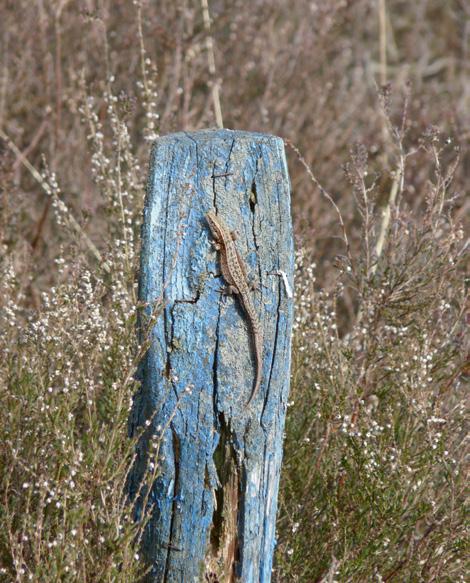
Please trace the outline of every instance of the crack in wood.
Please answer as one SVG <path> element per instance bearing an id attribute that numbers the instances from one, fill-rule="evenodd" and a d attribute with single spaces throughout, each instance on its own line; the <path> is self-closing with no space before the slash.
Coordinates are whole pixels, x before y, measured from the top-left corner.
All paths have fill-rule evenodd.
<path id="1" fill-rule="evenodd" d="M 209 566 L 209 571 L 215 573 L 224 582 L 231 583 L 235 581 L 236 566 L 239 559 L 238 526 L 239 497 L 240 495 L 239 470 L 236 453 L 231 442 L 232 436 L 223 414 L 219 414 L 219 442 L 213 457 L 219 483 L 214 492 L 215 501 L 210 534 L 210 544 L 205 564 Z"/>

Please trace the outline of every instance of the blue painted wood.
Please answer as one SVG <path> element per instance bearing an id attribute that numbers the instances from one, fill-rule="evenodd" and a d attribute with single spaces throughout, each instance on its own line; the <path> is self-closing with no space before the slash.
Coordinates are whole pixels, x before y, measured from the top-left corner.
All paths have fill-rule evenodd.
<path id="1" fill-rule="evenodd" d="M 282 451 L 282 440 L 289 385 L 293 301 L 279 272 L 283 271 L 290 288 L 293 284 L 293 241 L 290 211 L 290 187 L 282 139 L 273 136 L 230 130 L 211 130 L 169 135 L 156 140 L 151 157 L 151 169 L 143 218 L 140 287 L 140 300 L 149 304 L 145 311 L 149 317 L 153 306 L 163 303 L 163 312 L 152 328 L 150 347 L 141 365 L 142 386 L 136 395 L 130 419 L 131 434 L 145 430 L 137 449 L 137 458 L 129 480 L 129 493 L 136 502 L 136 518 L 142 518 L 144 502 L 151 516 L 142 541 L 143 556 L 152 566 L 148 582 L 236 581 L 269 583 L 275 540 L 275 520 Z M 255 371 L 249 325 L 236 297 L 224 297 L 219 292 L 225 283 L 220 274 L 219 257 L 212 246 L 205 214 L 214 208 L 228 226 L 238 232 L 237 247 L 246 260 L 250 278 L 260 286 L 252 295 L 264 332 L 263 380 L 259 393 L 248 410 L 246 404 L 252 390 Z M 149 492 L 138 486 L 158 450 L 158 473 Z"/>

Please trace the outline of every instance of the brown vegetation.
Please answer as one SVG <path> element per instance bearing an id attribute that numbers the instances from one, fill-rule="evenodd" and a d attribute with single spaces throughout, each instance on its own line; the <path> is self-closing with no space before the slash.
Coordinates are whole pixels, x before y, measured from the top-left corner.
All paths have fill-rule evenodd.
<path id="1" fill-rule="evenodd" d="M 121 494 L 133 448 L 124 435 L 139 348 L 135 336 L 136 284 L 139 230 L 150 143 L 158 134 L 216 126 L 217 91 L 220 87 L 220 112 L 226 127 L 272 133 L 286 138 L 292 184 L 293 216 L 298 237 L 297 315 L 293 360 L 292 401 L 288 416 L 274 580 L 281 582 L 345 581 L 465 581 L 465 381 L 468 377 L 464 219 L 469 206 L 465 197 L 470 165 L 470 10 L 466 0 L 313 0 L 210 1 L 211 24 L 204 20 L 204 1 L 5 0 L 0 6 L 0 299 L 1 310 L 0 515 L 0 580 L 13 581 L 130 581 L 135 579 L 140 566 L 134 541 L 139 529 L 130 522 Z M 208 64 L 212 39 L 216 68 Z"/>

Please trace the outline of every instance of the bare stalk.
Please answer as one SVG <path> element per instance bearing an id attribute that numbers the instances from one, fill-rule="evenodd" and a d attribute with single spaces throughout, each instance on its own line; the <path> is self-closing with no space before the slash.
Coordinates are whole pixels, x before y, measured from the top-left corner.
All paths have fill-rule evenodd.
<path id="1" fill-rule="evenodd" d="M 398 165 L 386 206 L 384 209 L 375 248 L 375 262 L 372 268 L 372 274 L 374 274 L 378 266 L 379 260 L 383 251 L 391 217 L 391 209 L 395 204 L 398 196 L 403 191 L 404 185 L 405 157 L 402 144 L 400 138 L 399 147 L 400 151 Z"/>
<path id="2" fill-rule="evenodd" d="M 61 211 L 64 213 L 72 227 L 83 240 L 90 251 L 95 257 L 103 268 L 108 272 L 110 272 L 110 267 L 103 259 L 100 253 L 94 244 L 88 236 L 82 229 L 77 221 L 73 216 L 70 210 L 63 201 L 53 193 L 39 172 L 29 161 L 9 137 L 0 128 L 0 138 L 2 138 L 17 157 L 34 178 L 48 195 L 54 197 Z"/>
<path id="3" fill-rule="evenodd" d="M 2 73 L 2 77 L 0 83 L 0 128 L 3 124 L 3 120 L 5 115 L 6 101 L 7 92 L 9 75 L 8 62 L 9 58 L 8 45 L 9 37 L 7 31 L 4 37 L 2 51 L 3 62 Z"/>
<path id="4" fill-rule="evenodd" d="M 380 55 L 380 80 L 383 87 L 387 82 L 387 38 L 386 15 L 386 0 L 379 0 L 379 33 Z"/>
<path id="5" fill-rule="evenodd" d="M 339 208 L 329 193 L 324 188 L 316 177 L 300 151 L 290 140 L 286 139 L 285 144 L 289 146 L 296 154 L 299 160 L 304 167 L 311 180 L 319 189 L 321 193 L 330 203 L 333 207 L 338 217 L 343 236 L 343 240 L 346 247 L 347 256 L 352 270 L 354 270 L 354 264 L 344 221 Z"/>
<path id="6" fill-rule="evenodd" d="M 382 221 L 380 225 L 380 229 L 376 244 L 375 252 L 376 260 L 372 268 L 372 274 L 374 274 L 377 268 L 379 259 L 382 253 L 384 247 L 386 235 L 390 223 L 391 209 L 395 203 L 399 188 L 399 177 L 397 176 L 394 180 L 391 189 L 388 201 L 383 213 Z"/>
<path id="7" fill-rule="evenodd" d="M 209 11 L 208 0 L 201 0 L 204 24 L 207 35 L 206 36 L 206 47 L 208 59 L 208 65 L 211 78 L 211 85 L 212 97 L 217 126 L 220 128 L 224 127 L 223 122 L 222 111 L 220 101 L 220 84 L 219 79 L 216 78 L 216 72 L 213 37 L 210 33 L 211 20 Z"/>

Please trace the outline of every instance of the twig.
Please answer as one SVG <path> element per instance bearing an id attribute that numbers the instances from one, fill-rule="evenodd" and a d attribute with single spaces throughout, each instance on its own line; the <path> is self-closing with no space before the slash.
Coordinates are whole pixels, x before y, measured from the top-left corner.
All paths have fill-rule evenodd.
<path id="1" fill-rule="evenodd" d="M 343 235 L 343 239 L 351 268 L 354 272 L 354 264 L 345 225 L 339 208 L 329 193 L 325 189 L 318 180 L 297 147 L 288 139 L 283 140 L 296 154 L 299 160 L 306 170 L 311 180 L 319 189 L 322 195 L 331 203 L 337 214 Z"/>
<path id="2" fill-rule="evenodd" d="M 8 66 L 8 61 L 9 57 L 8 46 L 9 37 L 8 32 L 5 32 L 4 40 L 2 48 L 3 65 L 2 70 L 2 75 L 0 83 L 0 127 L 2 126 L 5 112 L 6 105 L 6 101 L 8 82 L 8 75 L 9 71 Z"/>
<path id="3" fill-rule="evenodd" d="M 110 272 L 110 267 L 103 259 L 100 253 L 94 244 L 88 236 L 83 230 L 66 205 L 59 197 L 53 193 L 38 171 L 29 161 L 4 131 L 0 129 L 0 136 L 6 143 L 33 177 L 40 185 L 48 196 L 54 197 L 61 211 L 66 215 L 69 222 L 72 227 L 80 237 L 82 237 L 86 245 L 90 251 L 100 263 L 103 268 L 108 272 Z"/>
<path id="4" fill-rule="evenodd" d="M 386 234 L 390 223 L 391 209 L 395 202 L 398 191 L 398 187 L 399 181 L 396 177 L 393 182 L 388 201 L 386 206 L 383 212 L 383 216 L 382 221 L 380 227 L 379 235 L 377 239 L 375 253 L 376 259 L 371 271 L 373 275 L 378 267 L 378 261 L 382 253 L 385 241 Z"/>
<path id="5" fill-rule="evenodd" d="M 206 38 L 206 46 L 208 61 L 209 72 L 212 79 L 212 97 L 217 126 L 220 128 L 224 128 L 220 100 L 219 85 L 219 81 L 216 77 L 216 71 L 214 51 L 214 44 L 212 35 L 210 33 L 210 26 L 211 22 L 208 3 L 208 0 L 201 0 L 201 4 L 202 8 L 204 25 L 207 33 Z"/>
<path id="6" fill-rule="evenodd" d="M 380 80 L 383 87 L 387 82 L 387 41 L 386 10 L 386 0 L 379 0 L 379 25 L 380 47 Z"/>
<path id="7" fill-rule="evenodd" d="M 393 181 L 389 197 L 384 211 L 375 249 L 375 262 L 371 269 L 373 275 L 378 267 L 379 260 L 383 251 L 384 245 L 390 222 L 391 212 L 392 207 L 395 205 L 398 194 L 402 193 L 404 186 L 405 158 L 403 151 L 401 142 L 399 143 L 400 153 L 397 171 Z"/>

